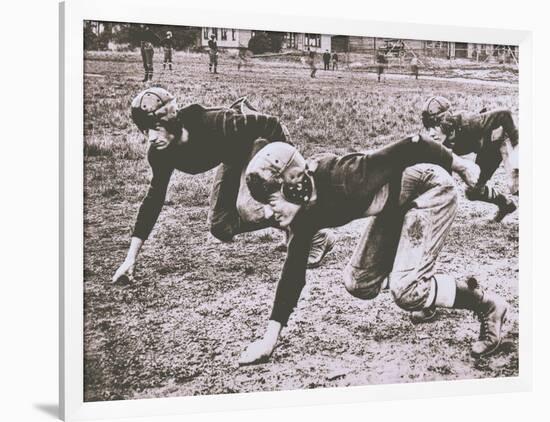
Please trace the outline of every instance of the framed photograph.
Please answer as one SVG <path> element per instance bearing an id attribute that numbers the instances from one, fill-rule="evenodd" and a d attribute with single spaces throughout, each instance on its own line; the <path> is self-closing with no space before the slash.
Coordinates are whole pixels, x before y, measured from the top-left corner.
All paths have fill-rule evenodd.
<path id="1" fill-rule="evenodd" d="M 60 405 L 64 421 L 164 415 L 192 412 L 377 400 L 520 391 L 531 389 L 531 224 L 528 219 L 531 201 L 531 36 L 530 32 L 299 17 L 291 15 L 247 14 L 192 9 L 176 1 L 71 1 L 61 3 L 62 109 L 62 217 Z"/>

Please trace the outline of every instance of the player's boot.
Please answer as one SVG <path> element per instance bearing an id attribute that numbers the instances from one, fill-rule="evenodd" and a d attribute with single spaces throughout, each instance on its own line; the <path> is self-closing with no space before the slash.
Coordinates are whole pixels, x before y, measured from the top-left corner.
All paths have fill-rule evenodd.
<path id="1" fill-rule="evenodd" d="M 325 230 L 321 230 L 314 235 L 308 259 L 307 268 L 314 268 L 319 267 L 323 259 L 333 248 L 336 241 L 334 234 L 330 231 Z"/>
<path id="2" fill-rule="evenodd" d="M 507 307 L 503 299 L 495 295 L 490 295 L 485 292 L 485 297 L 481 305 L 482 309 L 477 314 L 481 324 L 479 339 L 472 346 L 472 355 L 476 357 L 480 357 L 489 355 L 497 350 L 501 342 L 502 336 L 501 337 L 502 327 L 506 320 Z"/>
<path id="3" fill-rule="evenodd" d="M 498 222 L 502 221 L 507 215 L 515 211 L 517 207 L 515 203 L 493 187 L 485 185 L 479 186 L 466 189 L 466 196 L 469 200 L 476 201 L 482 201 L 496 205 L 499 209 L 493 220 L 493 221 Z"/>
<path id="4" fill-rule="evenodd" d="M 413 324 L 419 324 L 431 322 L 435 319 L 437 315 L 437 311 L 435 307 L 431 307 L 429 308 L 425 308 L 418 311 L 412 311 L 410 314 L 410 319 Z"/>
<path id="5" fill-rule="evenodd" d="M 500 222 L 509 214 L 513 213 L 517 208 L 517 207 L 514 202 L 505 198 L 504 199 L 503 203 L 498 205 L 499 208 L 497 213 L 494 218 L 495 223 L 496 222 Z"/>
<path id="6" fill-rule="evenodd" d="M 497 350 L 500 345 L 502 338 L 502 327 L 506 320 L 507 306 L 504 300 L 497 295 L 488 293 L 483 291 L 475 278 L 471 278 L 465 283 L 457 283 L 456 297 L 454 308 L 465 309 L 469 309 L 475 312 L 480 322 L 480 332 L 478 340 L 472 346 L 471 352 L 473 356 L 478 357 L 488 356 Z"/>

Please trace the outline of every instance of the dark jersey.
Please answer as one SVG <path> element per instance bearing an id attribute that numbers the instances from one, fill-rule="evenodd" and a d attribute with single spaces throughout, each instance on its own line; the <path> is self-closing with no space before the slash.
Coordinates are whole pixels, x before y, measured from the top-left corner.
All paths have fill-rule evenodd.
<path id="1" fill-rule="evenodd" d="M 197 104 L 179 110 L 177 120 L 188 132 L 188 140 L 184 143 L 175 141 L 167 148 L 160 151 L 151 146 L 148 151 L 148 160 L 153 173 L 148 192 L 140 207 L 133 235 L 143 240 L 147 239 L 161 211 L 172 172 L 176 170 L 191 174 L 196 174 L 207 171 L 222 163 L 230 165 L 243 165 L 250 153 L 254 141 L 258 138 L 264 138 L 269 140 L 290 141 L 287 130 L 276 117 L 260 114 L 244 114 L 232 109 L 207 109 Z"/>
<path id="2" fill-rule="evenodd" d="M 217 51 L 218 48 L 217 43 L 215 40 L 209 40 L 208 42 L 208 46 L 210 50 L 215 51 Z"/>
<path id="3" fill-rule="evenodd" d="M 341 226 L 355 219 L 364 217 L 376 194 L 384 185 L 390 184 L 390 191 L 388 202 L 392 202 L 399 194 L 401 175 L 405 168 L 420 163 L 430 163 L 439 165 L 451 173 L 452 157 L 451 152 L 438 143 L 425 139 L 413 143 L 413 138 L 409 137 L 372 153 L 365 154 L 359 153 L 343 156 L 327 155 L 317 161 L 319 165 L 313 174 L 317 195 L 317 202 L 300 211 L 291 225 L 292 233 L 288 248 L 287 255 L 277 289 L 271 319 L 286 325 L 290 315 L 297 303 L 305 283 L 306 268 L 312 237 L 320 228 Z"/>
<path id="4" fill-rule="evenodd" d="M 157 45 L 158 44 L 160 40 L 159 38 L 152 30 L 148 29 L 141 29 L 143 30 L 137 32 L 136 34 L 139 42 L 142 47 L 146 46 L 148 43 L 153 45 Z"/>
<path id="5" fill-rule="evenodd" d="M 451 140 L 444 141 L 445 146 L 452 149 L 457 155 L 464 155 L 472 153 L 478 153 L 490 145 L 492 134 L 495 129 L 502 128 L 504 133 L 510 140 L 513 146 L 518 145 L 518 131 L 515 125 L 510 111 L 505 109 L 499 109 L 476 114 L 465 112 L 459 112 L 454 115 L 458 118 L 458 128 L 455 132 L 455 137 Z"/>
<path id="6" fill-rule="evenodd" d="M 162 41 L 162 45 L 165 49 L 166 48 L 172 49 L 174 44 L 173 43 L 173 38 L 164 38 Z"/>
<path id="7" fill-rule="evenodd" d="M 383 54 L 378 54 L 376 58 L 376 62 L 380 65 L 387 64 L 387 59 L 385 55 Z"/>

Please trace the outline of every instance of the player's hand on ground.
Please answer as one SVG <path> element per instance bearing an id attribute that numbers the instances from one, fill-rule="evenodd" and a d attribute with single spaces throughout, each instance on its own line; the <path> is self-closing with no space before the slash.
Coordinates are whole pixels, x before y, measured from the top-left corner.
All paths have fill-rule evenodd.
<path id="1" fill-rule="evenodd" d="M 267 362 L 276 346 L 282 326 L 278 321 L 270 320 L 263 338 L 252 343 L 248 347 L 241 355 L 238 361 L 239 365 L 247 365 L 258 364 Z"/>
<path id="2" fill-rule="evenodd" d="M 135 261 L 133 260 L 126 259 L 120 266 L 115 273 L 112 279 L 113 284 L 118 284 L 125 285 L 133 283 L 134 279 Z"/>
<path id="3" fill-rule="evenodd" d="M 268 361 L 275 347 L 276 346 L 264 338 L 262 338 L 250 344 L 247 348 L 241 355 L 238 361 L 239 365 L 250 365 L 264 363 Z"/>

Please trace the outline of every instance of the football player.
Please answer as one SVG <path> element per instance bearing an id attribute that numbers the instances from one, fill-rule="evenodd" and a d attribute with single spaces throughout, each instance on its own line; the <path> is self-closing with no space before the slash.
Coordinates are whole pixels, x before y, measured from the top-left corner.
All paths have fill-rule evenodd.
<path id="1" fill-rule="evenodd" d="M 467 189 L 466 193 L 467 199 L 487 202 L 495 205 L 499 208 L 493 220 L 499 222 L 517 209 L 516 203 L 495 188 L 487 184 L 503 160 L 503 151 L 506 146 L 505 142 L 510 142 L 512 148 L 517 148 L 519 135 L 510 111 L 505 109 L 498 109 L 476 113 L 471 113 L 463 111 L 453 113 L 450 101 L 444 97 L 434 96 L 427 100 L 422 111 L 422 122 L 434 140 L 438 141 L 458 155 L 462 156 L 472 153 L 476 153 L 476 161 L 481 171 L 480 177 L 476 185 Z M 519 173 L 516 168 L 511 189 L 513 195 L 518 193 L 518 185 L 517 180 Z M 495 139 L 496 130 L 501 131 Z"/>
<path id="2" fill-rule="evenodd" d="M 505 157 L 508 153 L 508 146 L 516 150 L 518 145 L 518 131 L 509 110 L 499 109 L 489 111 L 485 110 L 476 114 L 463 111 L 453 113 L 450 101 L 444 97 L 438 96 L 432 96 L 425 102 L 422 112 L 422 121 L 424 126 L 435 141 L 440 142 L 455 153 L 461 156 L 472 153 L 476 153 L 476 162 L 480 168 L 481 172 L 479 179 L 475 186 L 469 186 L 466 190 L 466 196 L 469 200 L 486 202 L 496 205 L 498 209 L 493 221 L 500 222 L 505 217 L 516 210 L 517 206 L 513 201 L 494 187 L 487 184 Z M 414 324 L 432 321 L 436 316 L 435 309 L 425 309 L 413 312 L 409 315 Z M 510 192 L 518 194 L 519 172 L 517 168 L 510 169 L 509 179 Z"/>
<path id="3" fill-rule="evenodd" d="M 218 47 L 216 39 L 216 35 L 212 34 L 211 33 L 210 40 L 208 41 L 209 53 L 209 72 L 218 73 L 217 71 L 218 61 Z"/>
<path id="4" fill-rule="evenodd" d="M 258 149 L 272 141 L 290 142 L 290 137 L 286 128 L 276 117 L 258 113 L 243 97 L 229 108 L 207 108 L 195 103 L 179 110 L 174 96 L 162 88 L 152 87 L 141 92 L 132 100 L 130 117 L 149 142 L 147 158 L 152 170 L 152 177 L 148 191 L 139 209 L 127 256 L 113 276 L 113 282 L 131 282 L 140 249 L 152 230 L 162 209 L 171 175 L 176 170 L 191 174 L 198 174 L 219 166 L 212 188 L 209 215 L 210 233 L 221 241 L 231 241 L 236 234 L 277 225 L 271 217 L 264 214 L 264 207 L 252 198 L 244 181 L 244 170 L 250 158 Z M 316 234 L 311 250 L 309 266 L 317 266 L 334 245 L 335 240 L 332 233 L 325 231 Z"/>
<path id="5" fill-rule="evenodd" d="M 163 69 L 165 70 L 167 64 L 170 71 L 172 70 L 172 60 L 174 44 L 172 32 L 167 30 L 165 38 L 163 39 L 162 44 L 164 51 Z"/>
<path id="6" fill-rule="evenodd" d="M 146 26 L 140 26 L 140 28 L 136 33 L 140 46 L 141 55 L 144 68 L 144 77 L 143 82 L 152 81 L 154 69 L 153 64 L 154 50 L 154 46 L 160 41 L 157 35 L 153 32 L 149 26 L 145 25 Z"/>
<path id="7" fill-rule="evenodd" d="M 451 171 L 457 172 L 469 186 L 476 186 L 480 168 L 473 162 L 457 156 L 440 144 L 417 135 L 403 139 L 381 149 L 367 154 L 358 153 L 342 156 L 327 154 L 309 162 L 291 145 L 277 142 L 269 144 L 259 151 L 247 166 L 246 180 L 253 198 L 266 205 L 281 226 L 290 228 L 291 238 L 275 296 L 273 308 L 264 336 L 248 346 L 239 359 L 241 365 L 265 362 L 273 352 L 281 333 L 298 301 L 305 282 L 308 249 L 314 234 L 321 228 L 341 226 L 355 219 L 369 217 L 365 230 L 343 274 L 345 287 L 355 297 L 366 300 L 376 298 L 385 279 L 389 277 L 389 287 L 396 305 L 407 311 L 436 307 L 474 310 L 481 322 L 480 334 L 471 351 L 474 356 L 485 356 L 495 351 L 501 343 L 501 331 L 507 311 L 506 302 L 495 294 L 485 291 L 474 278 L 458 279 L 449 274 L 435 273 L 435 263 L 455 216 L 457 208 L 457 195 Z"/>

